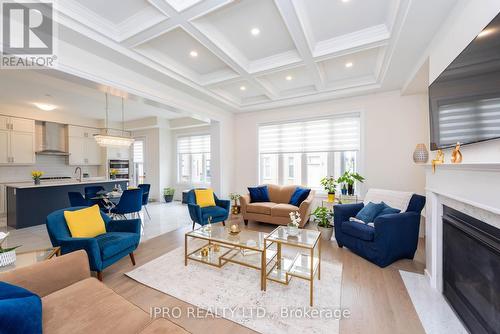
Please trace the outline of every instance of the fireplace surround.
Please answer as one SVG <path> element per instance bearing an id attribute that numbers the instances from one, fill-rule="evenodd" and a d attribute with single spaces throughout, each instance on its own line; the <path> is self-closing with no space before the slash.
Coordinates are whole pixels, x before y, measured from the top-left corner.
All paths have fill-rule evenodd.
<path id="1" fill-rule="evenodd" d="M 471 333 L 500 333 L 500 229 L 458 211 L 443 204 L 443 294 L 462 321 Z"/>

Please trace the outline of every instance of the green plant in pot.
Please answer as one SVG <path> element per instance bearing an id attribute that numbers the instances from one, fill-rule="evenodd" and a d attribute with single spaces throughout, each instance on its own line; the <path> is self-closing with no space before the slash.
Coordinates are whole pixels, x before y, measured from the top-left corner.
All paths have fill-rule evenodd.
<path id="1" fill-rule="evenodd" d="M 21 246 L 5 248 L 2 247 L 3 242 L 5 241 L 9 234 L 9 233 L 0 232 L 0 267 L 6 266 L 11 264 L 15 262 L 16 258 L 16 256 L 15 249 L 16 249 Z"/>
<path id="2" fill-rule="evenodd" d="M 336 191 L 337 181 L 333 176 L 328 176 L 330 177 L 325 177 L 320 180 L 320 183 L 328 194 L 328 202 L 334 202 L 335 200 L 335 195 Z"/>
<path id="3" fill-rule="evenodd" d="M 356 172 L 345 171 L 343 175 L 338 178 L 337 182 L 341 184 L 342 184 L 342 192 L 344 195 L 344 189 L 347 189 L 347 194 L 352 195 L 354 195 L 354 185 L 356 181 L 362 183 L 364 182 L 365 178 L 358 173 Z"/>
<path id="4" fill-rule="evenodd" d="M 166 202 L 168 203 L 173 201 L 173 197 L 175 192 L 175 189 L 173 188 L 167 187 L 169 188 L 164 188 L 163 193 L 165 201 Z"/>
<path id="5" fill-rule="evenodd" d="M 317 207 L 313 212 L 314 220 L 317 224 L 317 228 L 321 233 L 321 238 L 324 240 L 331 240 L 333 233 L 333 226 L 331 223 L 331 219 L 333 212 L 329 208 L 325 207 Z"/>

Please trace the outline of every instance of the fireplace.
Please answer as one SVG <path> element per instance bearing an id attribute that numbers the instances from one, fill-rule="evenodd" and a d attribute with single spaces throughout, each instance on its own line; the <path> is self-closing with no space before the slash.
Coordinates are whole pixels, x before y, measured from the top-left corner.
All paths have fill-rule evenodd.
<path id="1" fill-rule="evenodd" d="M 500 333 L 500 229 L 469 216 L 451 208 L 443 205 L 443 294 L 462 321 L 471 333 Z"/>

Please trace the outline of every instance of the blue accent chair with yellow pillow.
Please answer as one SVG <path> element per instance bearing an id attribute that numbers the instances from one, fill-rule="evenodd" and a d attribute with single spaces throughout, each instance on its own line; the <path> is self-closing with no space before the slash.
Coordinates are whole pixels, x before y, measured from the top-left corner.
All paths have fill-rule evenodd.
<path id="1" fill-rule="evenodd" d="M 207 225 L 209 217 L 212 217 L 212 223 L 222 222 L 224 226 L 226 221 L 229 216 L 230 208 L 231 204 L 229 200 L 220 200 L 213 192 L 213 205 L 207 206 L 200 205 L 199 201 L 197 201 L 195 190 L 208 190 L 204 188 L 197 188 L 189 191 L 187 195 L 187 203 L 189 211 L 190 216 L 193 222 L 193 230 L 196 223 L 202 226 Z"/>
<path id="2" fill-rule="evenodd" d="M 48 215 L 46 221 L 46 226 L 51 242 L 54 247 L 61 247 L 61 253 L 65 254 L 84 249 L 87 253 L 91 270 L 97 272 L 98 279 L 102 281 L 102 271 L 109 266 L 126 256 L 129 255 L 133 265 L 135 265 L 134 250 L 138 247 L 141 233 L 141 219 L 117 220 L 113 220 L 103 212 L 99 211 L 105 226 L 105 232 L 94 237 L 73 237 L 67 223 L 64 212 L 85 209 L 85 207 L 72 207 L 64 209 L 58 210 Z"/>
<path id="3" fill-rule="evenodd" d="M 353 217 L 361 218 L 358 214 L 366 206 L 362 203 L 339 205 L 335 205 L 334 210 L 334 222 L 335 238 L 339 247 L 345 246 L 358 255 L 381 267 L 385 267 L 400 259 L 413 259 L 415 253 L 417 249 L 421 216 L 421 212 L 425 205 L 426 197 L 415 194 L 408 196 L 409 201 L 401 213 L 391 213 L 387 214 L 383 213 L 376 215 L 373 221 L 368 224 L 349 220 Z M 376 190 L 383 194 L 385 192 L 393 195 L 398 192 L 381 190 Z M 384 201 L 383 197 L 379 200 Z"/>

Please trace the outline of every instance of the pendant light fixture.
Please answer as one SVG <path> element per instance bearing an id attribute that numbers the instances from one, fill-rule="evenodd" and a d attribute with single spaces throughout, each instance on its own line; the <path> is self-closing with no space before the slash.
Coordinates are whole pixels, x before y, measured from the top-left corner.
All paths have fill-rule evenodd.
<path id="1" fill-rule="evenodd" d="M 124 97 L 121 98 L 122 118 L 122 130 L 121 136 L 109 135 L 108 119 L 109 107 L 108 96 L 108 92 L 105 93 L 106 108 L 105 129 L 105 133 L 103 136 L 102 134 L 94 135 L 94 138 L 99 145 L 105 147 L 112 146 L 125 147 L 129 147 L 134 141 L 134 139 L 130 137 L 125 135 L 124 124 Z"/>

